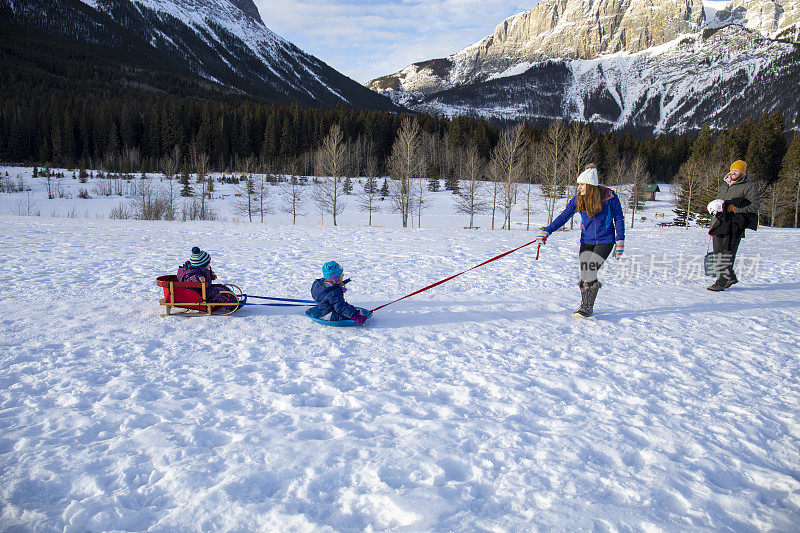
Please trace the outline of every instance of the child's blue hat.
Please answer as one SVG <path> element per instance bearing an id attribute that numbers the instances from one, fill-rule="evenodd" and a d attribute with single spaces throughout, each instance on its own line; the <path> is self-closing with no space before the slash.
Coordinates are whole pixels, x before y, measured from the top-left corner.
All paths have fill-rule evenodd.
<path id="1" fill-rule="evenodd" d="M 208 253 L 195 246 L 192 249 L 192 254 L 190 257 L 189 263 L 194 267 L 203 268 L 210 263 L 211 257 Z"/>
<path id="2" fill-rule="evenodd" d="M 329 261 L 323 265 L 322 270 L 323 275 L 325 279 L 337 276 L 341 276 L 343 272 L 343 268 L 335 261 Z"/>

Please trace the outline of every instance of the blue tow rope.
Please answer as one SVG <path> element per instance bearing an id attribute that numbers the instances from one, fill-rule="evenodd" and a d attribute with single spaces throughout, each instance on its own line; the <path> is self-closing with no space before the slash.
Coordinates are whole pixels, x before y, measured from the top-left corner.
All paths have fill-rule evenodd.
<path id="1" fill-rule="evenodd" d="M 282 298 L 269 297 L 249 295 L 244 294 L 241 304 L 242 306 L 247 305 L 274 306 L 302 306 L 306 307 L 310 305 L 316 305 L 317 301 Z M 283 303 L 251 303 L 247 301 L 249 298 L 274 301 Z"/>

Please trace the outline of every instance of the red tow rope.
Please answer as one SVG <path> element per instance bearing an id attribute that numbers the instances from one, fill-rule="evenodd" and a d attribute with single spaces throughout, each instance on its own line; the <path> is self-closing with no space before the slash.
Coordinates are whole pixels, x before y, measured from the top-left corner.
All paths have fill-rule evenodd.
<path id="1" fill-rule="evenodd" d="M 534 240 L 516 248 L 501 254 L 479 264 L 471 268 L 442 280 L 402 297 L 383 305 L 371 310 L 373 313 L 378 310 L 404 299 L 410 297 L 428 290 L 455 278 L 465 273 L 494 261 L 510 254 L 535 242 L 537 242 Z M 539 257 L 539 250 L 541 246 L 540 242 L 537 250 L 536 261 Z"/>

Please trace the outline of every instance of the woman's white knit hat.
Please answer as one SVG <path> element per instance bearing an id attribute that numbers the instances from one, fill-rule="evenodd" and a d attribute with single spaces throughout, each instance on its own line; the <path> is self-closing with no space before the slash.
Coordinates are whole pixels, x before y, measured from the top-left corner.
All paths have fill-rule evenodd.
<path id="1" fill-rule="evenodd" d="M 599 176 L 596 168 L 588 168 L 579 174 L 577 179 L 577 183 L 582 183 L 590 185 L 599 186 Z"/>

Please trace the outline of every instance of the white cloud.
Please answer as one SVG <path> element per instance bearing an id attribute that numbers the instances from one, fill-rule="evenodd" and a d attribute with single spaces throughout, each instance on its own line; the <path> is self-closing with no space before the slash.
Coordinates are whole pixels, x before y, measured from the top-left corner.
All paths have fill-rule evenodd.
<path id="1" fill-rule="evenodd" d="M 265 24 L 273 31 L 347 75 L 362 83 L 379 76 L 398 71 L 413 62 L 448 56 L 492 33 L 495 26 L 511 15 L 531 9 L 538 1 L 464 0 L 397 0 L 393 1 L 335 0 L 331 2 L 287 0 L 255 0 Z"/>

